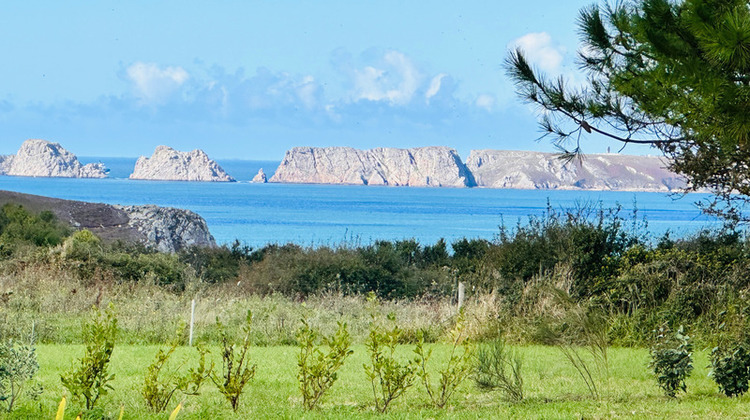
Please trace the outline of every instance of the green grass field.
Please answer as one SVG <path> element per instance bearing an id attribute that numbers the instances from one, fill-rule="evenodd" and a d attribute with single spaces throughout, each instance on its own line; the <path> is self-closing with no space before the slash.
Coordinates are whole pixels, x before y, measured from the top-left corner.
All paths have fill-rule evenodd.
<path id="1" fill-rule="evenodd" d="M 365 346 L 357 345 L 340 373 L 339 379 L 317 410 L 304 412 L 297 385 L 296 346 L 256 347 L 251 349 L 252 361 L 258 365 L 256 377 L 247 387 L 238 412 L 233 411 L 211 383 L 207 383 L 199 396 L 188 397 L 177 419 L 319 418 L 568 418 L 741 418 L 750 416 L 750 396 L 730 399 L 721 395 L 704 367 L 708 364 L 706 352 L 695 353 L 695 370 L 688 382 L 688 392 L 675 399 L 664 398 L 647 366 L 649 357 L 647 349 L 610 348 L 609 379 L 600 378 L 601 398 L 591 397 L 584 383 L 555 347 L 529 346 L 519 348 L 524 360 L 525 401 L 516 404 L 505 402 L 500 393 L 479 391 L 469 379 L 463 384 L 445 409 L 436 409 L 431 406 L 421 383 L 417 383 L 383 415 L 375 411 L 370 384 L 363 371 L 363 363 L 370 362 Z M 110 370 L 115 373 L 114 390 L 100 400 L 104 415 L 116 419 L 120 406 L 124 405 L 126 419 L 168 419 L 169 413 L 152 414 L 147 408 L 139 392 L 147 366 L 151 363 L 158 346 L 121 345 L 116 347 Z M 40 345 L 37 349 L 40 371 L 37 377 L 45 388 L 40 401 L 23 400 L 12 414 L 0 414 L 0 418 L 19 419 L 53 419 L 60 399 L 65 392 L 59 378 L 82 353 L 82 347 L 74 345 Z M 433 368 L 446 359 L 450 347 L 438 343 L 434 348 Z M 65 417 L 73 420 L 81 407 L 79 402 L 69 402 Z M 175 353 L 175 361 L 194 354 L 192 349 L 182 347 Z M 412 345 L 400 347 L 403 357 L 412 357 Z M 219 364 L 218 348 L 212 347 L 212 357 Z M 177 396 L 169 406 L 174 407 L 183 397 Z"/>

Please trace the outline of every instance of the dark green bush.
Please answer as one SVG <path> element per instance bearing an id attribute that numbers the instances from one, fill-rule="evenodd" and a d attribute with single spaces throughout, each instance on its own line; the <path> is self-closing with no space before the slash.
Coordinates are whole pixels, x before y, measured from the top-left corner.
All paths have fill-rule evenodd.
<path id="1" fill-rule="evenodd" d="M 36 216 L 20 205 L 8 203 L 0 207 L 0 243 L 6 252 L 12 252 L 13 248 L 19 244 L 31 244 L 37 246 L 52 246 L 59 245 L 70 234 L 71 229 L 58 221 L 50 211 L 43 211 Z"/>
<path id="2" fill-rule="evenodd" d="M 736 396 L 740 396 L 747 392 L 750 381 L 750 353 L 744 343 L 740 343 L 728 348 L 715 347 L 712 351 L 711 356 L 711 370 L 710 374 L 719 387 L 722 392 L 729 397 Z"/>
<path id="3" fill-rule="evenodd" d="M 662 327 L 656 332 L 657 334 L 654 344 L 650 351 L 652 360 L 650 366 L 654 371 L 658 385 L 668 397 L 675 397 L 680 390 L 685 392 L 687 387 L 685 381 L 690 375 L 693 369 L 692 360 L 692 351 L 693 347 L 690 337 L 685 334 L 682 325 L 674 334 L 666 327 Z"/>

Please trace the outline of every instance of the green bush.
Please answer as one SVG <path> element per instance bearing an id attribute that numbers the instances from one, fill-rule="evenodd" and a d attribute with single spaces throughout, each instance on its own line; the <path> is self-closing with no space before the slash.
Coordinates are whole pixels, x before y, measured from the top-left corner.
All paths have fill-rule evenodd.
<path id="1" fill-rule="evenodd" d="M 389 328 L 382 327 L 373 322 L 369 336 L 366 342 L 366 346 L 370 354 L 371 364 L 363 364 L 366 375 L 371 382 L 376 409 L 382 413 L 386 412 L 390 404 L 414 384 L 416 370 L 417 366 L 415 361 L 411 360 L 400 362 L 395 355 L 397 346 L 400 340 L 401 330 L 395 323 L 395 317 L 392 313 L 388 318 L 393 325 Z"/>
<path id="2" fill-rule="evenodd" d="M 38 215 L 33 214 L 20 205 L 9 203 L 0 207 L 0 242 L 3 250 L 9 253 L 20 244 L 30 244 L 36 246 L 57 246 L 72 232 L 70 228 L 57 221 L 55 216 L 50 211 L 43 211 Z"/>
<path id="3" fill-rule="evenodd" d="M 415 360 L 418 366 L 416 373 L 421 379 L 426 391 L 435 406 L 442 409 L 454 394 L 458 386 L 472 374 L 474 366 L 474 344 L 469 341 L 466 336 L 466 328 L 464 312 L 460 312 L 450 333 L 452 347 L 448 361 L 439 372 L 440 376 L 437 388 L 432 385 L 427 365 L 432 355 L 432 349 L 425 350 L 423 337 L 417 344 L 414 351 L 417 356 Z"/>
<path id="4" fill-rule="evenodd" d="M 206 366 L 206 355 L 208 351 L 200 345 L 195 347 L 198 353 L 198 362 L 196 367 L 191 367 L 187 372 L 180 374 L 179 369 L 187 363 L 183 361 L 178 367 L 166 367 L 179 342 L 179 334 L 166 351 L 162 347 L 158 350 L 153 363 L 148 367 L 141 393 L 150 409 L 157 413 L 165 410 L 175 393 L 179 391 L 184 395 L 198 395 L 202 384 L 212 374 L 213 364 Z M 184 331 L 181 327 L 180 332 Z"/>
<path id="5" fill-rule="evenodd" d="M 36 399 L 42 393 L 42 386 L 36 383 L 33 383 L 33 379 L 39 369 L 34 346 L 30 344 L 28 345 L 19 344 L 11 340 L 0 342 L 0 403 L 5 404 L 5 408 L 7 412 L 11 412 L 19 397 L 24 393 L 32 399 Z"/>
<path id="6" fill-rule="evenodd" d="M 667 327 L 663 326 L 658 330 L 655 342 L 650 351 L 652 360 L 650 365 L 654 372 L 658 385 L 668 397 L 675 397 L 679 391 L 686 392 L 687 387 L 685 381 L 690 375 L 693 369 L 692 360 L 692 353 L 693 347 L 690 337 L 685 334 L 682 326 L 673 334 Z"/>
<path id="7" fill-rule="evenodd" d="M 711 353 L 711 370 L 710 374 L 719 387 L 722 392 L 729 397 L 736 396 L 740 396 L 747 392 L 750 384 L 750 353 L 743 342 L 730 348 L 715 347 Z"/>
<path id="8" fill-rule="evenodd" d="M 346 324 L 339 322 L 337 331 L 331 337 L 322 337 L 323 344 L 328 347 L 328 353 L 324 352 L 318 345 L 319 332 L 309 326 L 308 322 L 303 318 L 302 326 L 298 332 L 297 338 L 299 343 L 300 351 L 298 358 L 298 379 L 305 409 L 312 410 L 327 391 L 334 384 L 338 377 L 337 372 L 341 367 L 348 356 L 354 352 L 350 350 L 351 338 L 347 330 Z"/>
<path id="9" fill-rule="evenodd" d="M 108 370 L 111 357 L 114 349 L 117 333 L 117 319 L 112 304 L 103 312 L 97 309 L 93 309 L 90 321 L 84 324 L 82 329 L 85 348 L 84 356 L 77 361 L 66 374 L 61 375 L 62 384 L 71 394 L 74 398 L 85 400 L 85 406 L 87 410 L 93 409 L 101 396 L 106 395 L 109 390 L 113 389 L 110 383 L 114 378 L 114 374 L 109 374 Z"/>

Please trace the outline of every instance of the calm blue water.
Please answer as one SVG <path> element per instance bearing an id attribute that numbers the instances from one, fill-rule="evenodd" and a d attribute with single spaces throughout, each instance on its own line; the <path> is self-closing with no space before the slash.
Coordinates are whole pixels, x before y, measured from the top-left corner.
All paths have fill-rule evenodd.
<path id="1" fill-rule="evenodd" d="M 624 215 L 628 215 L 635 200 L 640 216 L 646 218 L 649 230 L 658 236 L 669 229 L 677 235 L 683 235 L 718 223 L 715 219 L 702 215 L 692 203 L 706 195 L 693 194 L 677 200 L 660 193 L 512 190 L 318 185 L 173 182 L 147 181 L 132 181 L 125 178 L 132 170 L 135 159 L 123 158 L 81 158 L 85 162 L 101 160 L 110 168 L 111 179 L 83 179 L 0 177 L 0 189 L 68 199 L 116 204 L 152 204 L 190 209 L 204 217 L 218 242 L 225 243 L 238 239 L 254 247 L 270 243 L 294 242 L 303 245 L 313 245 L 349 243 L 368 243 L 373 240 L 415 238 L 426 245 L 444 237 L 449 243 L 461 237 L 494 239 L 502 222 L 511 228 L 531 215 L 541 215 L 547 207 L 547 200 L 554 209 L 570 208 L 582 203 L 600 203 L 605 207 L 622 204 Z M 228 172 L 241 181 L 250 180 L 261 166 L 270 177 L 278 163 L 251 161 L 219 161 Z"/>

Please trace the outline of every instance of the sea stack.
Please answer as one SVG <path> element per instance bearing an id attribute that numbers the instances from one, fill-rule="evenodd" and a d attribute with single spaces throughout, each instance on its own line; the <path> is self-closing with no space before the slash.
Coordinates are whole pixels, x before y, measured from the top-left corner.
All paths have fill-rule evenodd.
<path id="1" fill-rule="evenodd" d="M 76 156 L 65 149 L 60 144 L 38 139 L 29 139 L 22 144 L 16 155 L 0 156 L 0 174 L 14 176 L 43 177 L 86 178 L 103 178 L 107 177 L 107 171 L 102 163 L 94 163 L 83 165 L 79 162 Z"/>
<path id="2" fill-rule="evenodd" d="M 251 182 L 256 183 L 267 183 L 268 181 L 267 177 L 265 173 L 262 168 L 260 168 L 257 174 L 252 178 Z"/>
<path id="3" fill-rule="evenodd" d="M 361 150 L 345 147 L 316 148 L 312 147 L 296 147 L 288 151 L 281 163 L 269 182 L 290 183 L 376 185 L 403 186 L 423 186 L 465 187 L 474 185 L 473 179 L 455 150 L 450 148 L 434 146 L 408 149 L 386 148 L 378 148 L 367 150 Z"/>
<path id="4" fill-rule="evenodd" d="M 188 181 L 223 182 L 232 182 L 236 180 L 228 175 L 216 162 L 212 160 L 201 150 L 196 149 L 190 152 L 181 152 L 166 146 L 158 146 L 151 158 L 141 156 L 137 161 L 133 172 L 129 179 L 148 180 Z"/>

